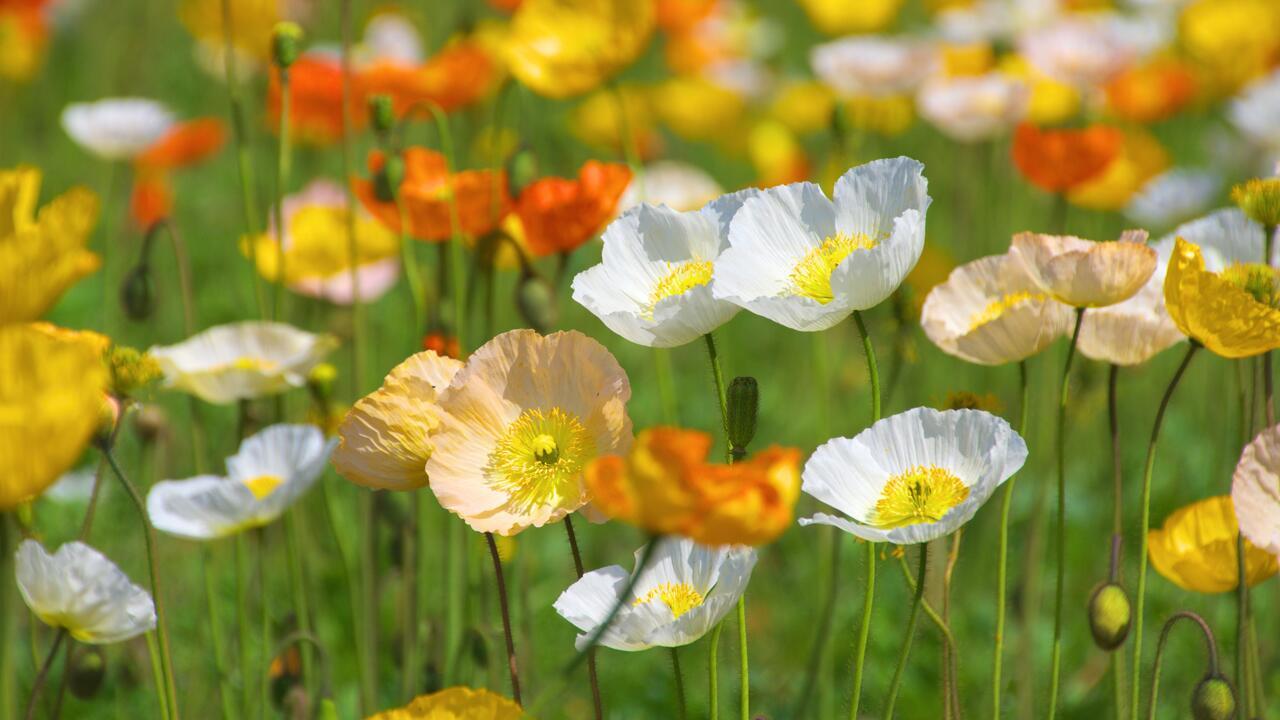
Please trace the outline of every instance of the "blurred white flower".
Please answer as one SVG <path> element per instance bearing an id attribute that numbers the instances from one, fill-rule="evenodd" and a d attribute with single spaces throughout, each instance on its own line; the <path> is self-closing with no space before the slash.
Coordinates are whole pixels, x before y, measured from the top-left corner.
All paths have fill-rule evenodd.
<path id="1" fill-rule="evenodd" d="M 746 588 L 756 561 L 756 554 L 751 548 L 735 546 L 713 548 L 699 545 L 686 538 L 667 537 L 658 541 L 650 559 L 637 578 L 630 597 L 626 598 L 609 627 L 600 637 L 599 645 L 625 651 L 637 651 L 656 646 L 678 647 L 695 642 L 718 624 L 735 605 Z M 554 604 L 555 611 L 581 630 L 574 644 L 580 651 L 621 598 L 631 575 L 623 567 L 615 565 L 589 572 L 562 593 Z M 639 566 L 642 551 L 636 551 L 635 558 Z"/>
<path id="2" fill-rule="evenodd" d="M 1228 115 L 1233 125 L 1252 142 L 1265 149 L 1273 155 L 1280 155 L 1280 70 L 1276 70 L 1269 75 L 1255 81 L 1244 89 L 1229 105 Z"/>
<path id="3" fill-rule="evenodd" d="M 1099 88 L 1145 54 L 1152 46 L 1153 40 L 1146 25 L 1109 15 L 1066 16 L 1048 25 L 1023 32 L 1018 39 L 1018 48 L 1032 65 L 1049 77 L 1084 90 Z"/>
<path id="4" fill-rule="evenodd" d="M 322 473 L 338 439 L 327 440 L 318 428 L 308 425 L 277 424 L 268 427 L 243 441 L 237 454 L 226 460 L 227 477 L 205 475 L 183 480 L 166 480 L 156 483 L 147 494 L 147 509 L 152 523 L 157 530 L 180 537 L 197 540 L 211 540 L 269 524 L 280 516 L 312 486 Z"/>
<path id="5" fill-rule="evenodd" d="M 1152 229 L 1167 228 L 1195 217 L 1206 211 L 1222 189 L 1223 179 L 1214 171 L 1182 168 L 1174 168 L 1151 179 L 1135 194 L 1123 212 L 1126 216 L 1145 227 Z"/>
<path id="6" fill-rule="evenodd" d="M 816 46 L 811 50 L 810 61 L 815 74 L 832 89 L 847 96 L 868 96 L 879 97 L 914 92 L 926 78 L 933 74 L 939 62 L 936 48 L 925 40 L 884 37 L 849 37 Z"/>
<path id="7" fill-rule="evenodd" d="M 994 72 L 978 76 L 939 77 L 925 83 L 917 95 L 917 105 L 920 115 L 945 135 L 962 142 L 971 142 L 989 139 L 1005 133 L 1027 113 L 1031 92 L 1022 80 L 1003 73 Z"/>
<path id="8" fill-rule="evenodd" d="M 107 160 L 131 159 L 151 146 L 167 132 L 175 121 L 173 113 L 160 102 L 142 98 L 110 98 L 94 102 L 72 103 L 62 111 L 61 124 L 68 135 L 80 146 L 100 158 Z"/>
<path id="9" fill-rule="evenodd" d="M 52 556 L 35 540 L 27 539 L 22 542 L 16 554 L 15 574 L 21 596 L 33 613 L 48 625 L 66 630 L 75 640 L 89 644 L 103 644 L 123 641 L 153 630 L 156 624 L 154 604 L 148 592 L 136 585 L 113 563 L 98 551 L 80 542 L 65 543 Z"/>
<path id="10" fill-rule="evenodd" d="M 618 206 L 619 214 L 644 202 L 654 205 L 665 205 L 680 212 L 697 210 L 724 193 L 720 184 L 704 170 L 692 164 L 674 160 L 661 160 L 645 167 L 642 173 L 633 178 L 621 197 Z"/>
<path id="11" fill-rule="evenodd" d="M 425 57 L 421 36 L 414 24 L 403 15 L 395 12 L 379 12 L 370 19 L 365 26 L 362 45 L 358 57 L 359 62 L 388 61 L 403 65 L 412 66 L 422 63 Z"/>
<path id="12" fill-rule="evenodd" d="M 42 497 L 63 504 L 80 504 L 85 503 L 89 500 L 97 474 L 94 466 L 84 466 L 72 470 L 62 475 L 57 482 L 46 490 Z"/>

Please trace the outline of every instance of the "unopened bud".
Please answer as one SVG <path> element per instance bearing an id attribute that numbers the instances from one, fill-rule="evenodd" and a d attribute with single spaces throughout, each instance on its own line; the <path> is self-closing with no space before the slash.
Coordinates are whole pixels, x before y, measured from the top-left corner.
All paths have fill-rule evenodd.
<path id="1" fill-rule="evenodd" d="M 68 676 L 67 680 L 71 693 L 77 698 L 84 700 L 92 699 L 101 688 L 106 674 L 106 657 L 99 648 L 91 645 L 83 645 L 78 647 L 71 658 L 71 665 L 67 670 Z"/>
<path id="2" fill-rule="evenodd" d="M 1234 187 L 1231 194 L 1232 199 L 1247 216 L 1272 231 L 1280 224 L 1280 176 L 1270 178 L 1252 179 Z"/>
<path id="3" fill-rule="evenodd" d="M 374 190 L 376 198 L 383 202 L 391 202 L 395 201 L 404 177 L 404 161 L 397 155 L 392 154 L 387 156 L 382 166 L 376 173 L 374 177 Z"/>
<path id="4" fill-rule="evenodd" d="M 311 371 L 308 373 L 307 382 L 321 397 L 328 397 L 331 393 L 332 388 L 338 376 L 338 372 L 335 366 L 330 363 L 322 362 L 313 367 Z"/>
<path id="5" fill-rule="evenodd" d="M 1225 678 L 1211 675 L 1204 678 L 1196 687 L 1192 697 L 1192 708 L 1194 720 L 1231 720 L 1235 717 L 1237 706 L 1233 688 Z"/>
<path id="6" fill-rule="evenodd" d="M 546 280 L 534 275 L 526 274 L 521 280 L 517 288 L 516 304 L 521 316 L 529 326 L 540 332 L 545 332 L 555 324 L 558 315 L 554 290 Z"/>
<path id="7" fill-rule="evenodd" d="M 169 421 L 166 411 L 158 405 L 147 404 L 139 406 L 132 418 L 133 427 L 135 432 L 144 443 L 153 443 L 168 431 Z"/>
<path id="8" fill-rule="evenodd" d="M 135 266 L 127 273 L 122 282 L 120 290 L 120 301 L 126 314 L 131 320 L 140 321 L 149 318 L 155 309 L 155 287 L 149 272 L 149 265 L 144 262 Z"/>
<path id="9" fill-rule="evenodd" d="M 1130 627 L 1132 616 L 1131 604 L 1123 587 L 1115 583 L 1106 583 L 1099 586 L 1094 592 L 1089 601 L 1088 610 L 1090 629 L 1095 642 L 1099 648 L 1108 651 L 1116 650 L 1124 643 Z"/>
<path id="10" fill-rule="evenodd" d="M 278 68 L 287 69 L 298 59 L 303 32 L 297 24 L 290 22 L 278 22 L 273 29 L 271 42 L 274 62 Z"/>
<path id="11" fill-rule="evenodd" d="M 98 416 L 98 426 L 94 438 L 96 444 L 102 447 L 109 447 L 112 441 L 116 425 L 119 421 L 121 409 L 120 403 L 113 396 L 103 393 L 99 407 Z"/>
<path id="12" fill-rule="evenodd" d="M 520 190 L 535 180 L 538 176 L 538 163 L 536 155 L 530 151 L 522 149 L 516 152 L 510 160 L 508 173 L 511 195 L 518 195 Z"/>
<path id="13" fill-rule="evenodd" d="M 731 451 L 735 459 L 740 459 L 745 456 L 747 447 L 756 434 L 759 399 L 758 385 L 756 379 L 747 375 L 733 378 L 728 387 L 726 397 L 728 421 L 727 434 Z"/>
<path id="14" fill-rule="evenodd" d="M 385 136 L 393 127 L 395 123 L 395 116 L 393 103 L 390 96 L 382 94 L 370 96 L 368 103 L 371 126 L 379 136 Z"/>

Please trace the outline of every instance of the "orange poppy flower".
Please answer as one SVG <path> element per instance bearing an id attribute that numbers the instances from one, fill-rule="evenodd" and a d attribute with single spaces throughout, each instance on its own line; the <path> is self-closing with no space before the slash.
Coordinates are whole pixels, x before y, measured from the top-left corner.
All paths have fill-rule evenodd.
<path id="1" fill-rule="evenodd" d="M 130 214 L 139 227 L 146 229 L 151 227 L 154 223 L 171 215 L 173 202 L 172 192 L 166 177 L 162 172 L 140 174 L 134 183 L 130 200 Z"/>
<path id="2" fill-rule="evenodd" d="M 135 163 L 141 167 L 170 169 L 189 166 L 205 160 L 220 150 L 225 141 L 226 132 L 224 123 L 220 119 L 209 117 L 177 124 L 149 148 L 136 158 Z"/>
<path id="3" fill-rule="evenodd" d="M 495 229 L 511 208 L 505 171 L 469 170 L 449 174 L 445 157 L 439 152 L 419 147 L 410 147 L 403 152 L 404 178 L 399 189 L 410 223 L 409 233 L 417 239 L 434 242 L 447 241 L 452 235 L 450 196 L 456 201 L 460 231 L 471 236 L 481 236 Z M 356 177 L 352 182 L 354 191 L 368 211 L 394 232 L 400 233 L 399 215 L 395 202 L 378 200 L 372 181 Z M 384 163 L 382 152 L 372 152 L 368 165 L 372 173 L 379 171 Z"/>
<path id="4" fill-rule="evenodd" d="M 590 160 L 582 166 L 577 179 L 553 177 L 542 178 L 525 187 L 516 201 L 515 211 L 520 220 L 527 246 L 532 254 L 539 257 L 572 251 L 600 232 L 615 213 L 619 199 L 631 180 L 632 174 L 627 165 Z"/>
<path id="5" fill-rule="evenodd" d="M 397 114 L 402 115 L 416 103 L 427 101 L 437 104 L 445 111 L 451 111 L 475 103 L 486 95 L 494 85 L 498 70 L 493 58 L 481 45 L 471 42 L 460 42 L 445 49 L 420 66 L 410 66 L 391 61 L 378 62 L 360 73 L 361 92 L 368 95 L 383 94 L 391 96 Z"/>
<path id="6" fill-rule="evenodd" d="M 668 33 L 681 33 L 689 30 L 712 14 L 718 4 L 717 0 L 656 0 L 655 5 L 657 26 Z"/>
<path id="7" fill-rule="evenodd" d="M 586 468 L 586 481 L 596 509 L 657 534 L 678 534 L 708 545 L 742 544 L 759 545 L 772 541 L 791 525 L 793 508 L 799 493 L 799 450 L 774 446 L 743 462 L 725 466 L 705 462 L 713 443 L 710 434 L 662 426 L 639 433 L 627 456 L 607 456 L 596 459 Z"/>
<path id="8" fill-rule="evenodd" d="M 1013 141 L 1012 156 L 1016 167 L 1029 182 L 1049 192 L 1065 192 L 1100 175 L 1120 152 L 1124 141 L 1124 135 L 1114 127 L 1094 125 L 1081 129 L 1057 129 L 1043 130 L 1025 122 L 1017 128 Z"/>
<path id="9" fill-rule="evenodd" d="M 342 69 L 336 60 L 312 55 L 303 55 L 290 67 L 290 129 L 300 141 L 318 144 L 330 144 L 340 139 L 342 131 Z M 267 104 L 270 128 L 278 128 L 281 109 L 280 86 L 278 72 L 273 72 L 269 83 Z M 353 130 L 363 127 L 366 120 L 365 113 L 360 110 L 363 101 L 354 78 L 350 101 Z"/>
<path id="10" fill-rule="evenodd" d="M 1186 106 L 1195 97 L 1196 87 L 1194 75 L 1183 63 L 1173 59 L 1159 59 L 1150 63 L 1125 70 L 1109 82 L 1105 88 L 1108 106 L 1117 117 L 1141 123 L 1151 123 L 1169 118 Z"/>

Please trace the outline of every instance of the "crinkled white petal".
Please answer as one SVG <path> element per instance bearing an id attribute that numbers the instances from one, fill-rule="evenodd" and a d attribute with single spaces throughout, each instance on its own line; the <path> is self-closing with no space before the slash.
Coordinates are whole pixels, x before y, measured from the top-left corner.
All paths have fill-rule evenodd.
<path id="1" fill-rule="evenodd" d="M 1280 426 L 1263 431 L 1245 448 L 1234 473 L 1231 496 L 1240 531 L 1252 544 L 1274 555 L 1280 555 Z"/>
<path id="2" fill-rule="evenodd" d="M 1162 282 L 1177 236 L 1200 247 L 1207 271 L 1218 272 L 1233 264 L 1262 262 L 1265 252 L 1265 231 L 1260 224 L 1250 219 L 1238 208 L 1225 208 L 1181 225 L 1154 245 L 1159 259 L 1159 274 Z M 1273 248 L 1273 265 L 1280 257 L 1280 248 Z"/>
<path id="3" fill-rule="evenodd" d="M 1164 303 L 1163 280 L 1154 277 L 1130 299 L 1114 305 L 1089 310 L 1084 314 L 1077 346 L 1082 355 L 1097 361 L 1126 366 L 1142 364 L 1162 351 L 1186 339 L 1167 313 Z"/>
<path id="4" fill-rule="evenodd" d="M 51 556 L 38 541 L 28 539 L 22 542 L 16 554 L 15 574 L 21 595 L 31 611 L 49 625 L 64 628 L 78 641 L 91 644 L 102 644 L 123 641 L 153 630 L 157 624 L 154 605 L 148 592 L 135 584 L 112 562 L 96 550 L 80 542 L 65 543 Z"/>
<path id="5" fill-rule="evenodd" d="M 174 123 L 174 115 L 162 103 L 144 98 L 112 98 L 94 102 L 72 103 L 63 110 L 61 121 L 63 128 L 76 143 L 102 159 L 111 160 L 129 159 L 141 153 L 161 138 Z"/>

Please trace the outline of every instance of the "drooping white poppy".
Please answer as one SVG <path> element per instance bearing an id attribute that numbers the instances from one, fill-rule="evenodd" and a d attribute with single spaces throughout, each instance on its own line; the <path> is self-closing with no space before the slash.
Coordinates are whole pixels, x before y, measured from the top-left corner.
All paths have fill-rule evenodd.
<path id="1" fill-rule="evenodd" d="M 123 641 L 153 630 L 157 623 L 152 598 L 146 590 L 132 583 L 120 568 L 99 552 L 81 542 L 70 542 L 63 545 L 51 556 L 38 541 L 27 539 L 22 542 L 16 554 L 15 574 L 21 596 L 33 613 L 49 626 L 64 629 L 77 641 L 90 644 L 103 644 Z"/>
<path id="2" fill-rule="evenodd" d="M 756 554 L 751 548 L 738 546 L 706 547 L 685 538 L 665 537 L 658 541 L 648 564 L 640 572 L 630 596 L 626 598 L 610 626 L 600 637 L 599 645 L 625 651 L 637 651 L 656 646 L 677 647 L 693 643 L 715 627 L 735 605 L 746 588 L 756 561 Z M 615 565 L 589 572 L 562 593 L 553 606 L 557 612 L 583 632 L 576 637 L 576 647 L 582 649 L 621 597 L 631 576 L 623 567 Z M 641 560 L 643 549 L 635 553 L 637 567 Z"/>
<path id="3" fill-rule="evenodd" d="M 972 518 L 998 486 L 1014 474 L 1027 459 L 1026 442 L 1003 419 L 980 410 L 939 410 L 917 408 L 880 420 L 853 438 L 834 438 L 818 448 L 807 462 L 802 474 L 802 491 L 841 511 L 847 518 L 821 513 L 799 520 L 800 525 L 829 524 L 868 541 L 907 544 L 926 542 L 951 533 Z"/>
<path id="4" fill-rule="evenodd" d="M 100 158 L 107 160 L 130 159 L 147 149 L 163 136 L 175 122 L 174 114 L 160 102 L 142 98 L 110 98 L 94 102 L 72 103 L 63 110 L 61 121 L 64 130 L 79 145 Z"/>
<path id="5" fill-rule="evenodd" d="M 318 428 L 308 425 L 276 424 L 244 440 L 237 454 L 227 459 L 227 476 L 204 475 L 184 480 L 166 480 L 156 483 L 147 494 L 147 507 L 151 522 L 158 531 L 194 540 L 211 540 L 269 524 L 296 502 L 320 477 L 337 440 L 327 440 Z"/>

